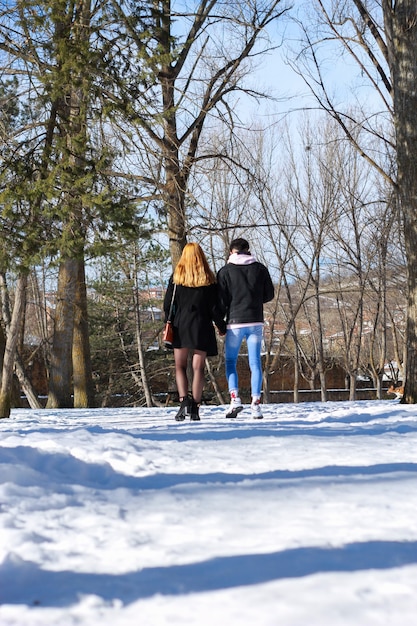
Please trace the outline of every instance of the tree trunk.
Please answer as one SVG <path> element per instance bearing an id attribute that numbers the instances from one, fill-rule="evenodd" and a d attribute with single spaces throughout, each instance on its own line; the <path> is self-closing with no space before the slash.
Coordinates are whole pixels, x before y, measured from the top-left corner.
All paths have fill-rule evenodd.
<path id="1" fill-rule="evenodd" d="M 408 278 L 407 323 L 407 344 L 405 394 L 402 401 L 408 403 L 417 403 L 417 157 L 417 36 L 417 6 L 415 0 L 397 0 L 394 4 L 389 0 L 384 0 L 383 5 L 384 15 L 389 44 L 389 56 L 393 87 L 394 119 L 396 134 L 397 167 L 398 181 L 398 195 L 404 222 L 404 236 L 407 259 Z"/>
<path id="2" fill-rule="evenodd" d="M 0 418 L 8 418 L 10 414 L 13 391 L 13 386 L 14 364 L 17 347 L 22 316 L 23 316 L 27 283 L 28 278 L 26 272 L 22 271 L 18 277 L 15 293 L 13 312 L 10 321 L 7 325 L 6 330 L 6 342 L 3 361 L 0 396 Z M 3 307 L 5 295 L 6 287 L 4 274 L 0 274 L 1 279 L 3 296 Z"/>
<path id="3" fill-rule="evenodd" d="M 324 348 L 323 344 L 324 330 L 322 322 L 320 295 L 320 271 L 317 269 L 314 283 L 316 295 L 315 296 L 315 305 L 316 319 L 318 334 L 316 341 L 317 345 L 316 351 L 318 360 L 317 367 L 319 374 L 321 397 L 321 402 L 327 402 L 327 389 L 326 384 L 325 363 Z"/>
<path id="4" fill-rule="evenodd" d="M 87 144 L 87 114 L 90 84 L 90 74 L 83 61 L 89 48 L 90 26 L 90 0 L 80 0 L 74 15 L 68 16 L 73 20 L 69 34 L 65 23 L 57 23 L 57 37 L 62 47 L 62 54 L 69 57 L 71 64 L 66 57 L 63 61 L 63 83 L 68 88 L 63 95 L 64 104 L 59 112 L 62 131 L 64 138 L 62 156 L 65 171 L 62 213 L 64 221 L 61 252 L 62 260 L 59 269 L 58 286 L 52 354 L 49 392 L 47 408 L 66 408 L 74 406 L 88 406 L 92 396 L 91 369 L 88 342 L 87 314 L 84 273 L 83 260 L 85 233 L 83 198 L 88 192 L 88 184 L 85 179 Z M 72 401 L 72 391 L 73 373 L 75 377 L 76 391 Z M 76 366 L 73 370 L 73 347 Z M 78 326 L 74 333 L 74 322 Z M 78 274 L 82 269 L 81 280 Z"/>
<path id="5" fill-rule="evenodd" d="M 59 271 L 55 313 L 53 342 L 51 356 L 49 391 L 46 408 L 73 408 L 72 393 L 72 353 L 74 329 L 75 305 L 76 288 L 78 276 L 78 262 L 74 259 L 68 259 L 60 263 Z"/>
<path id="6" fill-rule="evenodd" d="M 186 223 L 184 206 L 185 190 L 182 178 L 179 156 L 179 142 L 177 132 L 177 127 L 175 101 L 175 82 L 178 77 L 178 70 L 172 62 L 172 41 L 171 27 L 172 21 L 170 0 L 163 0 L 162 4 L 163 10 L 160 14 L 158 36 L 159 44 L 164 52 L 166 61 L 162 66 L 159 77 L 161 86 L 164 140 L 162 146 L 165 173 L 164 196 L 168 221 L 168 234 L 172 265 L 174 269 L 186 243 Z"/>
<path id="7" fill-rule="evenodd" d="M 265 365 L 263 372 L 263 403 L 267 404 L 270 403 L 270 380 L 269 369 L 268 365 Z"/>
<path id="8" fill-rule="evenodd" d="M 75 294 L 75 305 L 74 328 L 72 355 L 74 396 L 74 408 L 85 408 L 94 406 L 94 395 L 88 326 L 87 296 L 85 276 L 85 266 L 84 259 L 78 261 L 78 275 Z"/>
<path id="9" fill-rule="evenodd" d="M 298 341 L 295 326 L 294 327 L 294 374 L 293 397 L 293 403 L 299 403 L 299 389 L 300 367 L 300 358 L 299 354 Z"/>
<path id="10" fill-rule="evenodd" d="M 328 398 L 326 382 L 326 376 L 325 372 L 322 368 L 322 366 L 320 363 L 319 368 L 320 389 L 321 391 L 321 401 L 323 402 L 327 402 Z"/>
<path id="11" fill-rule="evenodd" d="M 15 355 L 15 369 L 16 375 L 18 379 L 23 392 L 24 392 L 31 409 L 38 409 L 43 408 L 41 404 L 30 380 L 27 375 L 19 354 L 18 351 Z"/>
<path id="12" fill-rule="evenodd" d="M 140 375 L 145 397 L 147 407 L 151 407 L 154 405 L 151 392 L 149 385 L 143 348 L 141 325 L 141 320 L 139 298 L 138 294 L 139 290 L 137 270 L 137 260 L 135 254 L 134 281 L 134 304 L 136 327 L 136 336 L 138 356 Z"/>
<path id="13" fill-rule="evenodd" d="M 356 386 L 357 372 L 355 371 L 353 372 L 349 372 L 349 401 L 355 401 L 357 397 L 356 392 Z"/>
<path id="14" fill-rule="evenodd" d="M 376 393 L 377 399 L 382 399 L 382 389 L 383 391 L 382 384 L 382 377 L 380 374 L 376 379 Z"/>

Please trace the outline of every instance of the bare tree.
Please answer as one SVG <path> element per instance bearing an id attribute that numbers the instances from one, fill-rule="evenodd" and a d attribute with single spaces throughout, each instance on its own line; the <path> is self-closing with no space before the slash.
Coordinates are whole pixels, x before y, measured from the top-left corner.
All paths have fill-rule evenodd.
<path id="1" fill-rule="evenodd" d="M 304 375 L 313 387 L 316 375 L 320 380 L 321 399 L 327 401 L 326 368 L 324 343 L 325 331 L 321 299 L 323 276 L 326 272 L 330 255 L 329 238 L 333 221 L 337 219 L 337 209 L 340 197 L 340 177 L 335 169 L 337 146 L 334 141 L 329 125 L 320 124 L 320 140 L 316 142 L 318 127 L 308 121 L 299 129 L 303 140 L 301 156 L 292 147 L 293 140 L 289 139 L 289 150 L 287 166 L 283 175 L 286 181 L 287 206 L 293 207 L 288 219 L 281 219 L 281 231 L 286 238 L 291 252 L 293 274 L 296 278 L 295 285 L 291 286 L 286 278 L 287 299 L 291 313 L 289 320 L 294 346 L 294 360 L 297 372 Z"/>
<path id="2" fill-rule="evenodd" d="M 406 381 L 403 402 L 417 403 L 417 185 L 417 166 L 415 157 L 417 146 L 417 97 L 415 86 L 417 79 L 417 7 L 414 0 L 383 0 L 336 2 L 324 0 L 316 0 L 322 19 L 323 35 L 314 40 L 304 24 L 305 42 L 307 80 L 319 103 L 342 127 L 347 137 L 356 147 L 361 155 L 376 168 L 380 175 L 390 181 L 396 193 L 403 223 L 408 272 L 407 334 Z M 376 94 L 380 96 L 382 111 L 380 115 L 373 111 L 363 109 L 363 116 L 354 118 L 336 104 L 330 93 L 321 66 L 318 47 L 330 39 L 340 44 L 347 53 L 357 61 L 362 78 L 366 78 Z M 358 124 L 388 147 L 395 159 L 386 159 L 387 149 L 372 152 L 362 143 L 358 143 L 352 131 Z M 375 119 L 385 117 L 385 131 L 374 124 Z"/>
<path id="3" fill-rule="evenodd" d="M 119 46 L 122 54 L 128 54 L 130 61 L 139 55 L 145 62 L 132 72 L 147 73 L 148 83 L 139 91 L 134 87 L 137 82 L 131 72 L 134 82 L 123 80 L 120 85 L 119 98 L 124 109 L 129 111 L 130 127 L 138 130 L 134 173 L 155 200 L 155 207 L 166 217 L 172 263 L 176 265 L 187 237 L 187 207 L 192 201 L 190 194 L 190 177 L 197 162 L 213 156 L 212 146 L 202 146 L 203 131 L 211 122 L 234 124 L 233 95 L 245 90 L 244 78 L 250 72 L 250 61 L 267 49 L 266 29 L 288 9 L 282 0 L 233 1 L 225 3 L 214 0 L 200 0 L 192 10 L 170 0 L 155 0 L 144 4 L 137 10 L 130 11 L 127 3 L 112 1 L 120 22 L 124 24 L 126 50 Z M 257 91 L 246 88 L 247 93 L 259 98 L 263 95 Z"/>
<path id="4" fill-rule="evenodd" d="M 367 281 L 368 285 L 367 291 L 364 295 L 364 311 L 366 327 L 363 339 L 361 366 L 363 372 L 369 373 L 376 389 L 378 398 L 382 398 L 383 392 L 383 381 L 386 361 L 394 358 L 392 347 L 394 342 L 390 339 L 390 333 L 396 340 L 401 329 L 398 320 L 394 321 L 396 308 L 401 305 L 401 278 L 400 263 L 395 261 L 402 259 L 401 244 L 398 240 L 397 211 L 393 209 L 392 204 L 395 199 L 392 188 L 383 183 L 379 189 L 380 197 L 368 207 L 362 209 L 368 216 L 365 228 L 368 232 L 365 242 L 364 253 L 370 268 Z M 391 295 L 392 288 L 395 283 L 396 304 Z M 405 312 L 405 301 L 401 310 Z M 398 359 L 398 349 L 396 355 Z"/>

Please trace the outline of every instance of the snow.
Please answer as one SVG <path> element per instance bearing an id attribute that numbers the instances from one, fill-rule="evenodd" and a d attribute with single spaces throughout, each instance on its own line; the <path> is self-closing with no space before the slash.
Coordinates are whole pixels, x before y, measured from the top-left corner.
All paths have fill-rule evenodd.
<path id="1" fill-rule="evenodd" d="M 0 420 L 0 625 L 5 626 L 137 626 L 175 626 L 225 624 L 229 626 L 415 626 L 417 611 L 417 407 L 393 400 L 263 405 L 264 420 L 252 420 L 247 409 L 235 420 L 224 419 L 224 407 L 201 407 L 201 422 L 175 422 L 176 407 L 79 410 L 13 410 L 10 419 Z"/>

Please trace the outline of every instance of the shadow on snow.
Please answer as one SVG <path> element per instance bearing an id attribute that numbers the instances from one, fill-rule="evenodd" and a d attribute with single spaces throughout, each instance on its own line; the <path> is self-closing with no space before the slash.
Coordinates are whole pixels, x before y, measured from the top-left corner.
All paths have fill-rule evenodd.
<path id="1" fill-rule="evenodd" d="M 334 465 L 296 470 L 274 470 L 266 472 L 244 474 L 220 472 L 173 474 L 156 473 L 148 476 L 129 476 L 115 471 L 109 463 L 88 463 L 67 453 L 42 451 L 28 446 L 18 446 L 14 448 L 0 448 L 0 463 L 3 467 L 0 476 L 0 483 L 11 482 L 22 487 L 47 485 L 48 489 L 54 488 L 56 492 L 68 493 L 68 488 L 79 487 L 108 490 L 121 488 L 136 491 L 168 489 L 183 485 L 194 485 L 236 484 L 250 481 L 271 480 L 289 480 L 330 478 L 351 479 L 368 477 L 373 480 L 390 475 L 395 479 L 398 473 L 417 473 L 417 463 L 405 462 L 375 464 L 367 466 L 342 466 Z"/>
<path id="2" fill-rule="evenodd" d="M 35 564 L 11 557 L 0 568 L 2 583 L 0 594 L 0 603 L 36 605 L 50 607 L 61 607 L 76 603 L 81 595 L 96 595 L 106 601 L 119 600 L 126 604 L 157 595 L 180 595 L 214 591 L 264 583 L 287 578 L 296 578 L 328 572 L 355 572 L 372 569 L 381 570 L 400 567 L 417 563 L 417 542 L 371 541 L 349 544 L 343 547 L 301 547 L 268 554 L 254 554 L 218 557 L 198 563 L 145 568 L 139 571 L 122 574 L 94 574 L 65 571 L 49 571 L 38 568 Z"/>

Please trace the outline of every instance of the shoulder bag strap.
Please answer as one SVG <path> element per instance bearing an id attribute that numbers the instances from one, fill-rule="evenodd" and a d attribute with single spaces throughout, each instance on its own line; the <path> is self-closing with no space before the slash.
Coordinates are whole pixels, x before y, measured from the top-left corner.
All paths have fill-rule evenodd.
<path id="1" fill-rule="evenodd" d="M 175 299 L 176 287 L 177 285 L 174 283 L 173 293 L 172 296 L 169 311 L 167 321 L 172 321 L 171 318 L 173 310 L 174 300 Z"/>

